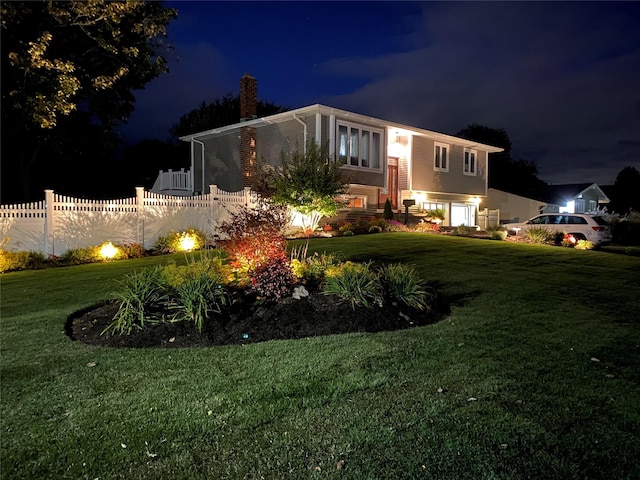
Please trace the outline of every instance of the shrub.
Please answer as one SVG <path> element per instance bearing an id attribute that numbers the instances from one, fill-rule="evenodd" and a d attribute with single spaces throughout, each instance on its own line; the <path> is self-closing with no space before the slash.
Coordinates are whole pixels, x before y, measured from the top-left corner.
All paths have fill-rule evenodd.
<path id="1" fill-rule="evenodd" d="M 490 235 L 491 239 L 496 240 L 505 241 L 508 233 L 506 230 L 495 230 L 490 232 Z"/>
<path id="2" fill-rule="evenodd" d="M 381 233 L 383 228 L 377 225 L 372 225 L 374 226 L 369 227 L 368 233 Z"/>
<path id="3" fill-rule="evenodd" d="M 388 231 L 395 232 L 403 232 L 410 231 L 408 227 L 402 223 L 396 220 L 386 220 L 387 228 Z"/>
<path id="4" fill-rule="evenodd" d="M 113 294 L 114 299 L 120 302 L 119 308 L 112 322 L 102 333 L 130 334 L 133 329 L 142 329 L 146 323 L 156 323 L 164 320 L 155 308 L 160 304 L 166 305 L 168 301 L 167 292 L 162 277 L 162 266 L 151 267 L 128 275 L 119 283 L 120 289 Z"/>
<path id="5" fill-rule="evenodd" d="M 372 270 L 371 266 L 371 262 L 361 264 L 357 264 L 352 262 L 346 262 L 340 266 L 327 269 L 325 273 L 325 281 L 323 289 L 323 293 L 329 295 L 335 295 L 344 300 L 348 301 L 355 310 L 355 306 L 363 306 L 367 308 L 372 308 L 375 304 L 382 305 L 382 296 L 381 287 L 377 273 Z"/>
<path id="6" fill-rule="evenodd" d="M 595 247 L 591 241 L 581 239 L 577 241 L 575 245 L 575 249 L 582 250 L 591 250 Z"/>
<path id="7" fill-rule="evenodd" d="M 263 264 L 258 266 L 249 272 L 251 290 L 252 289 L 260 296 L 269 301 L 279 300 L 290 295 L 292 291 L 294 282 L 294 278 L 291 266 L 288 260 L 284 258 L 273 258 Z"/>
<path id="8" fill-rule="evenodd" d="M 70 265 L 73 265 L 100 261 L 99 251 L 99 247 L 95 246 L 93 247 L 83 247 L 70 249 L 63 253 L 59 258 L 60 262 Z"/>
<path id="9" fill-rule="evenodd" d="M 441 229 L 440 228 L 438 224 L 426 221 L 422 221 L 422 222 L 417 223 L 414 228 L 415 231 L 420 232 L 437 232 Z"/>
<path id="10" fill-rule="evenodd" d="M 286 258 L 286 250 L 287 242 L 283 232 L 287 222 L 287 214 L 286 207 L 267 204 L 260 208 L 252 209 L 244 207 L 233 213 L 228 221 L 223 222 L 220 226 L 220 230 L 222 238 L 217 244 L 228 254 L 231 266 L 241 275 L 245 275 L 258 266 L 266 263 L 275 258 Z"/>
<path id="11" fill-rule="evenodd" d="M 353 236 L 354 234 L 354 232 L 350 230 L 347 230 L 341 233 L 343 234 L 341 235 L 346 236 Z"/>
<path id="12" fill-rule="evenodd" d="M 532 227 L 526 231 L 526 236 L 532 243 L 537 244 L 551 244 L 555 243 L 556 236 L 556 232 L 544 227 Z"/>
<path id="13" fill-rule="evenodd" d="M 359 218 L 355 223 L 352 230 L 354 234 L 363 234 L 368 233 L 371 225 L 371 219 L 365 218 Z"/>
<path id="14" fill-rule="evenodd" d="M 477 231 L 476 227 L 464 225 L 460 225 L 458 226 L 453 228 L 452 230 L 452 234 L 454 235 L 463 236 L 467 236 L 475 234 Z"/>
<path id="15" fill-rule="evenodd" d="M 206 245 L 206 235 L 201 231 L 194 228 L 187 228 L 186 230 L 178 232 L 179 231 L 172 230 L 165 236 L 158 237 L 154 243 L 153 250 L 158 253 L 167 254 L 183 251 L 199 250 Z"/>
<path id="16" fill-rule="evenodd" d="M 347 221 L 344 221 L 338 228 L 339 232 L 343 234 L 344 234 L 345 231 L 350 231 L 352 232 L 354 227 L 352 223 Z"/>
<path id="17" fill-rule="evenodd" d="M 416 271 L 412 268 L 403 264 L 389 264 L 382 267 L 380 271 L 383 290 L 390 299 L 398 301 L 412 308 L 427 311 L 431 309 L 431 304 L 434 299 L 434 292 L 426 287 L 418 276 Z"/>
<path id="18" fill-rule="evenodd" d="M 126 243 L 122 245 L 123 254 L 124 258 L 130 259 L 133 258 L 142 258 L 146 255 L 146 251 L 143 244 L 136 243 L 126 244 Z"/>
<path id="19" fill-rule="evenodd" d="M 225 288 L 219 283 L 217 278 L 211 275 L 205 270 L 199 271 L 191 268 L 178 285 L 174 288 L 175 295 L 172 299 L 172 308 L 179 310 L 173 319 L 177 321 L 185 320 L 194 322 L 197 328 L 201 333 L 204 322 L 212 312 L 217 313 L 221 313 L 223 307 L 229 303 L 229 297 Z"/>
<path id="20" fill-rule="evenodd" d="M 394 218 L 394 214 L 392 209 L 392 205 L 389 199 L 387 199 L 384 204 L 383 219 L 392 219 Z"/>
<path id="21" fill-rule="evenodd" d="M 23 270 L 27 268 L 28 262 L 29 252 L 23 251 L 15 252 L 9 251 L 2 249 L 4 250 L 0 250 L 0 273 L 19 270 Z"/>

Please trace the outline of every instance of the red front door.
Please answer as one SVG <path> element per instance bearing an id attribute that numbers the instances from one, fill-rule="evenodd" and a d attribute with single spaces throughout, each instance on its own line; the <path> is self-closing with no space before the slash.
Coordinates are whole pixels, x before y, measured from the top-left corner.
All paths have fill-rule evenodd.
<path id="1" fill-rule="evenodd" d="M 394 210 L 398 209 L 398 166 L 390 164 L 388 166 L 388 183 L 387 194 L 380 193 L 380 188 L 378 191 L 378 208 L 380 209 L 384 208 L 384 205 L 387 199 L 389 199 Z"/>

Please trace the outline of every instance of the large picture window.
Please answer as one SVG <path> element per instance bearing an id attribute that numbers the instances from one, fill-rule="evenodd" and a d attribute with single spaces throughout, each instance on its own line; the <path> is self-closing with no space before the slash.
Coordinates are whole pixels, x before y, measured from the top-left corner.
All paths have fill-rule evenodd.
<path id="1" fill-rule="evenodd" d="M 438 171 L 449 172 L 448 154 L 449 150 L 449 145 L 439 143 L 435 143 L 434 160 L 434 170 Z"/>
<path id="2" fill-rule="evenodd" d="M 357 168 L 376 169 L 381 169 L 381 162 L 383 134 L 382 130 L 342 122 L 338 122 L 337 135 L 337 157 L 339 162 L 346 166 Z"/>
<path id="3" fill-rule="evenodd" d="M 464 149 L 464 164 L 463 173 L 466 175 L 476 175 L 477 169 L 477 150 Z"/>

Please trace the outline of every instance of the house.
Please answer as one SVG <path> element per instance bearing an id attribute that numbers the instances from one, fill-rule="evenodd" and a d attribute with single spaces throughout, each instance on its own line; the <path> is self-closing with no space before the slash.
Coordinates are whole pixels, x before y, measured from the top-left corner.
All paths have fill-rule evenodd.
<path id="1" fill-rule="evenodd" d="M 611 200 L 596 183 L 581 183 L 579 184 L 551 185 L 547 187 L 547 206 L 543 209 L 541 213 L 588 213 L 603 209 Z"/>
<path id="2" fill-rule="evenodd" d="M 348 209 L 373 214 L 383 209 L 385 202 L 388 198 L 394 209 L 402 211 L 405 199 L 414 204 L 411 211 L 441 209 L 445 211 L 444 225 L 476 225 L 478 216 L 478 206 L 487 193 L 488 155 L 503 149 L 456 137 L 317 104 L 256 119 L 257 88 L 255 78 L 245 74 L 240 81 L 241 119 L 238 123 L 185 136 L 180 139 L 189 143 L 191 152 L 190 194 L 207 193 L 210 185 L 216 185 L 219 189 L 232 192 L 248 187 L 258 159 L 273 165 L 280 163 L 281 155 L 304 150 L 311 140 L 329 149 L 331 160 L 341 163 L 345 173 L 351 180 L 345 200 Z"/>
<path id="3" fill-rule="evenodd" d="M 486 200 L 482 204 L 489 209 L 495 209 L 500 211 L 500 223 L 516 223 L 525 221 L 532 217 L 537 215 L 544 211 L 547 207 L 547 203 L 545 202 L 525 197 L 489 187 Z"/>

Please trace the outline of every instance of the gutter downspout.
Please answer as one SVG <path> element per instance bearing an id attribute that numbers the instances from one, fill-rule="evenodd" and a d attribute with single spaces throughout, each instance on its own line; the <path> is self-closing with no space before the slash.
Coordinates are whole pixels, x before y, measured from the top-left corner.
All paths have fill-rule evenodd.
<path id="1" fill-rule="evenodd" d="M 297 117 L 295 112 L 293 112 L 293 118 L 297 121 L 302 125 L 303 125 L 303 135 L 304 141 L 303 150 L 303 154 L 307 155 L 306 154 L 307 140 L 307 126 L 302 120 Z"/>
<path id="2" fill-rule="evenodd" d="M 202 168 L 201 172 L 202 178 L 201 194 L 202 196 L 205 192 L 205 183 L 204 162 L 205 158 L 204 157 L 205 148 L 205 144 L 197 139 L 193 138 L 192 141 L 201 145 L 201 156 Z M 194 188 L 195 188 L 193 175 L 194 177 L 194 169 L 193 160 L 192 161 L 192 184 Z M 193 159 L 193 155 L 192 158 Z"/>

